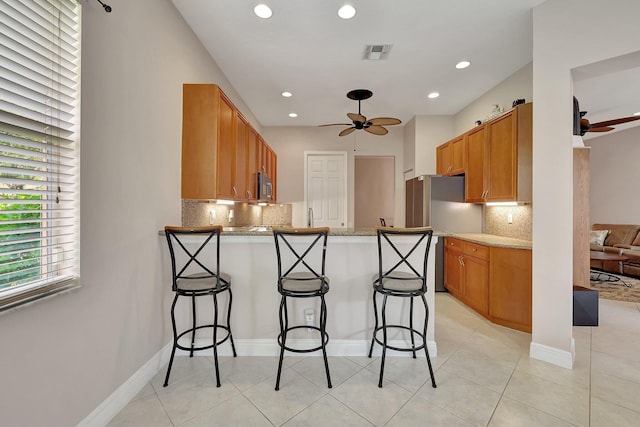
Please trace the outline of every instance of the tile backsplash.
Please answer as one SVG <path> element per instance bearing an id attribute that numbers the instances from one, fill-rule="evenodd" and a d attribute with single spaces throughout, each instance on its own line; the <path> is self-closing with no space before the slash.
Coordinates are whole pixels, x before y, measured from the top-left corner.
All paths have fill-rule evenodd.
<path id="1" fill-rule="evenodd" d="M 532 240 L 532 205 L 520 205 L 518 206 L 485 206 L 485 233 L 501 236 L 525 240 Z M 508 217 L 510 213 L 512 216 L 512 223 L 509 225 Z"/>
<path id="2" fill-rule="evenodd" d="M 182 200 L 182 225 L 186 227 L 193 227 L 210 225 L 235 226 L 241 226 L 278 225 L 291 226 L 292 210 L 290 204 L 279 204 L 275 205 L 261 206 L 245 203 L 237 203 L 233 205 L 220 205 L 206 201 L 192 200 Z"/>

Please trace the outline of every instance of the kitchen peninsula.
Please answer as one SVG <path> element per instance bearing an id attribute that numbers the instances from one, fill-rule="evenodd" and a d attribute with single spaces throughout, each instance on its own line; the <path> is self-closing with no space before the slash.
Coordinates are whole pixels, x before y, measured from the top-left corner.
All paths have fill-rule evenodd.
<path id="1" fill-rule="evenodd" d="M 236 227 L 223 232 L 221 240 L 221 265 L 223 270 L 232 276 L 233 302 L 231 320 L 236 348 L 240 355 L 276 355 L 278 348 L 275 338 L 279 334 L 278 315 L 279 297 L 276 286 L 277 270 L 275 247 L 272 232 L 262 227 Z M 372 299 L 372 276 L 376 272 L 378 260 L 377 241 L 373 229 L 332 229 L 328 241 L 326 272 L 331 281 L 331 288 L 326 297 L 328 312 L 327 330 L 330 337 L 327 349 L 330 355 L 342 355 L 363 356 L 367 354 L 374 322 Z M 428 349 L 432 357 L 437 356 L 434 322 L 435 304 L 434 294 L 435 270 L 435 245 L 439 236 L 433 235 L 428 264 L 428 291 L 426 295 L 431 314 L 427 332 Z M 292 322 L 305 323 L 304 312 L 305 308 L 313 308 L 316 314 L 315 322 L 320 309 L 312 299 L 300 299 L 291 302 L 289 309 Z M 408 301 L 389 301 L 387 309 L 388 323 L 394 323 L 407 318 L 409 307 Z M 414 314 L 414 325 L 423 322 L 423 310 L 415 309 Z M 303 340 L 317 337 L 302 330 L 294 339 Z M 392 335 L 389 340 L 400 340 L 408 337 Z M 230 348 L 223 346 L 220 351 L 230 353 Z"/>

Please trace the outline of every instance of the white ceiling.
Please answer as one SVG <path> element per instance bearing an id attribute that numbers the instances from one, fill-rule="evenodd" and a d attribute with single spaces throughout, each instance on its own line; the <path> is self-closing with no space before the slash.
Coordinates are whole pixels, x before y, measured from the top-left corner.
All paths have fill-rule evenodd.
<path id="1" fill-rule="evenodd" d="M 362 102 L 362 114 L 369 118 L 381 116 L 396 117 L 405 123 L 416 115 L 453 115 L 532 60 L 532 8 L 545 0 L 355 0 L 348 2 L 357 8 L 357 15 L 351 20 L 342 20 L 337 15 L 337 9 L 346 2 L 342 0 L 262 0 L 273 9 L 273 16 L 265 20 L 258 18 L 252 11 L 258 0 L 172 0 L 178 9 L 262 126 L 313 126 L 329 123 L 348 123 L 346 112 L 357 112 L 357 102 L 345 98 L 348 91 L 361 88 L 373 90 L 373 98 Z M 622 71 L 623 75 L 607 75 L 595 67 L 576 72 L 576 93 L 579 97 L 581 109 L 589 111 L 588 118 L 593 122 L 631 115 L 640 109 L 640 104 L 629 105 L 629 90 L 639 95 L 640 85 L 616 91 L 617 97 L 602 89 L 623 79 L 638 78 L 640 68 Z M 380 61 L 363 60 L 362 55 L 366 44 L 392 44 L 392 49 L 387 59 Z M 471 66 L 463 70 L 454 69 L 459 60 L 471 60 Z M 427 99 L 427 93 L 437 90 L 442 96 L 433 100 Z M 291 91 L 294 97 L 282 98 L 281 91 Z M 298 113 L 298 118 L 287 117 L 290 112 Z"/>

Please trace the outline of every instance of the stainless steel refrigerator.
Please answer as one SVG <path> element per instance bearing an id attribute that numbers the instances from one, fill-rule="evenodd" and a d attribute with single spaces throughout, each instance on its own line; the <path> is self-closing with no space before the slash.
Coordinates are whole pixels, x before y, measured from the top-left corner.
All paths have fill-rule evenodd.
<path id="1" fill-rule="evenodd" d="M 441 176 L 421 176 L 410 180 L 406 181 L 406 214 L 405 223 L 407 227 L 431 226 L 436 232 L 453 233 L 481 233 L 483 228 L 483 205 L 464 202 L 464 176 L 445 177 Z M 444 239 L 440 239 L 436 246 L 436 291 L 445 291 L 444 284 Z"/>

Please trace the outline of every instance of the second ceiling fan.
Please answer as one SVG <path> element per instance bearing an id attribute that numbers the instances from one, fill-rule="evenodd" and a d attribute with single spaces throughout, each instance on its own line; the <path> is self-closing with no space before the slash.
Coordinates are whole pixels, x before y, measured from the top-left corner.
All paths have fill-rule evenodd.
<path id="1" fill-rule="evenodd" d="M 349 128 L 342 130 L 339 134 L 339 136 L 345 136 L 350 134 L 356 130 L 364 130 L 375 135 L 384 135 L 388 133 L 388 131 L 384 126 L 396 125 L 402 123 L 398 118 L 380 117 L 368 119 L 363 115 L 361 113 L 361 101 L 370 98 L 373 94 L 370 90 L 362 89 L 356 89 L 347 93 L 347 98 L 359 101 L 358 102 L 358 113 L 347 113 L 347 115 L 352 122 L 353 123 L 343 123 L 320 125 L 321 126 L 350 126 Z"/>

